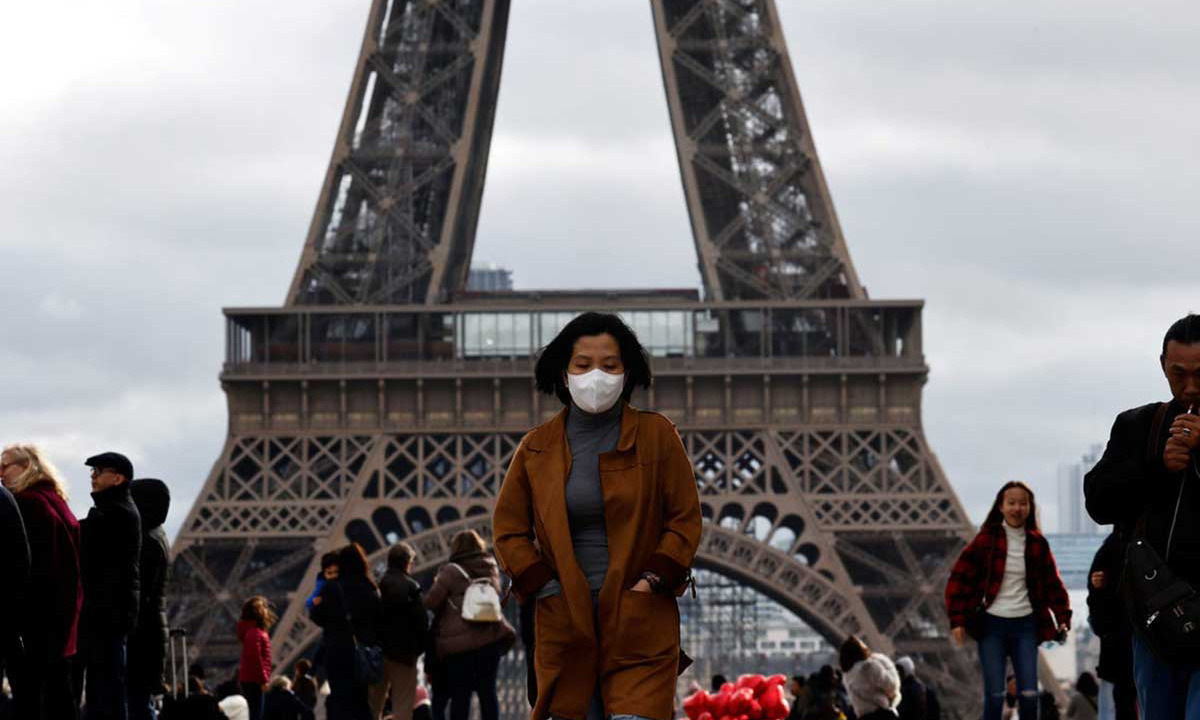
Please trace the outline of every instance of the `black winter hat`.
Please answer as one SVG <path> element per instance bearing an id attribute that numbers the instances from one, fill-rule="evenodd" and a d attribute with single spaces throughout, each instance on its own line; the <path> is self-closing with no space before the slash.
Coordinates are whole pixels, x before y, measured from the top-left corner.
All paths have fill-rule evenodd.
<path id="1" fill-rule="evenodd" d="M 94 468 L 105 468 L 110 469 L 125 476 L 128 481 L 134 479 L 134 470 L 131 462 L 125 455 L 111 451 L 98 454 L 91 457 L 85 461 L 85 465 Z"/>

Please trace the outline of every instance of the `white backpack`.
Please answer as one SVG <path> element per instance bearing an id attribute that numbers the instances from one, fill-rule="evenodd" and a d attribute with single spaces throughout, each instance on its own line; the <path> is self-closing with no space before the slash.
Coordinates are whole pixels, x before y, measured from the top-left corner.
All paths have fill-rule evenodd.
<path id="1" fill-rule="evenodd" d="M 468 573 L 459 565 L 453 563 L 449 564 L 459 571 L 470 583 L 464 593 L 461 610 L 462 619 L 472 622 L 498 622 L 502 620 L 503 616 L 500 598 L 490 579 L 486 577 L 471 579 Z"/>

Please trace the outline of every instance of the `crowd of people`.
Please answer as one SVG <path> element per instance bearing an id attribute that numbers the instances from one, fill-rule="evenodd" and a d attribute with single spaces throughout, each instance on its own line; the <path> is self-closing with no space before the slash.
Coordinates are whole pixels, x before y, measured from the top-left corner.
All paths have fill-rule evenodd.
<path id="1" fill-rule="evenodd" d="M 163 526 L 171 497 L 165 482 L 150 478 L 135 479 L 131 461 L 119 452 L 104 452 L 83 461 L 91 469 L 92 507 L 81 522 L 67 504 L 66 484 L 42 451 L 34 445 L 15 444 L 0 452 L 0 532 L 4 533 L 0 570 L 6 586 L 2 601 L 4 618 L 21 618 L 21 622 L 0 624 L 0 666 L 11 687 L 14 717 L 71 720 L 81 714 L 86 720 L 113 718 L 136 720 L 154 717 L 153 697 L 161 693 L 167 629 L 164 597 L 168 550 Z"/>
<path id="2" fill-rule="evenodd" d="M 692 662 L 680 646 L 678 597 L 689 585 L 702 522 L 693 465 L 671 420 L 630 406 L 629 396 L 652 381 L 647 352 L 617 315 L 587 312 L 571 321 L 537 358 L 536 388 L 562 400 L 563 412 L 529 432 L 517 448 L 498 495 L 493 517 L 494 553 L 474 530 L 453 536 L 450 557 L 424 592 L 411 575 L 416 551 L 403 541 L 388 549 L 386 573 L 377 582 L 362 547 L 352 543 L 325 555 L 306 609 L 323 634 L 313 663 L 303 659 L 286 676 L 274 672 L 269 636 L 277 614 L 265 596 L 245 598 L 236 629 L 242 652 L 237 674 L 209 690 L 202 665 L 191 665 L 184 689 L 164 685 L 168 631 L 163 601 L 169 553 L 163 529 L 171 494 L 159 479 L 136 479 L 128 457 L 112 451 L 89 457 L 93 505 L 81 522 L 71 513 L 61 476 L 36 445 L 10 445 L 0 454 L 1 616 L 23 618 L 0 626 L 0 673 L 12 686 L 12 718 L 83 720 L 306 720 L 316 715 L 322 686 L 329 690 L 321 709 L 330 720 L 467 719 L 475 697 L 483 720 L 498 720 L 497 670 L 517 635 L 501 609 L 508 590 L 520 603 L 532 720 L 670 720 L 676 712 L 676 677 Z M 1064 711 L 1069 720 L 1181 720 L 1200 717 L 1200 534 L 1200 498 L 1186 489 L 1200 480 L 1200 316 L 1188 315 L 1168 329 L 1159 359 L 1173 397 L 1119 414 L 1103 457 L 1084 479 L 1087 509 L 1097 522 L 1115 526 L 1095 560 L 1089 580 L 1088 619 L 1103 642 L 1099 676 L 1112 691 L 1106 696 L 1091 673 L 1082 674 Z M 1038 681 L 1038 645 L 1069 633 L 1073 609 L 1039 525 L 1033 489 L 1015 480 L 1000 487 L 983 525 L 955 562 L 944 594 L 952 638 L 960 644 L 975 640 L 983 681 L 983 720 L 1056 720 L 1060 709 Z M 938 696 L 919 679 L 913 658 L 891 660 L 852 636 L 841 647 L 837 665 L 791 680 L 790 720 L 932 720 L 941 716 Z M 418 660 L 422 658 L 427 688 L 418 682 Z"/>
<path id="3" fill-rule="evenodd" d="M 1080 676 L 1064 712 L 1073 720 L 1180 720 L 1200 718 L 1200 593 L 1200 499 L 1194 489 L 1200 476 L 1200 316 L 1190 314 L 1172 324 L 1163 337 L 1159 359 L 1172 399 L 1140 406 L 1118 414 L 1102 457 L 1083 479 L 1087 511 L 1097 523 L 1114 527 L 1093 560 L 1088 583 L 1088 621 L 1102 642 L 1097 672 L 1107 692 L 1089 671 Z M 1073 613 L 1048 544 L 1039 530 L 1033 491 L 1021 482 L 1002 485 L 980 531 L 959 557 L 946 588 L 946 607 L 955 640 L 962 644 L 968 636 L 976 640 L 984 687 L 984 720 L 997 720 L 1012 715 L 1015 705 L 1020 720 L 1057 719 L 1059 709 L 1038 690 L 1037 645 L 1066 637 Z M 1014 673 L 1005 679 L 1009 661 Z"/>

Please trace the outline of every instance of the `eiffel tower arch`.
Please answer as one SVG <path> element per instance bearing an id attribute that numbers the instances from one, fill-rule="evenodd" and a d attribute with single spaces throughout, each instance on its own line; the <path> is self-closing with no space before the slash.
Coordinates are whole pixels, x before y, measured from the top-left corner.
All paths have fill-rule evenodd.
<path id="1" fill-rule="evenodd" d="M 674 290 L 474 293 L 465 290 L 485 178 L 511 0 L 373 0 L 342 121 L 286 304 L 277 308 L 225 308 L 227 353 L 220 377 L 229 411 L 228 439 L 175 542 L 170 614 L 173 625 L 187 627 L 198 652 L 212 663 L 236 663 L 238 648 L 233 629 L 243 598 L 262 593 L 283 610 L 272 639 L 281 668 L 311 650 L 319 634 L 303 611 L 324 551 L 353 539 L 379 564 L 389 544 L 404 537 L 419 549 L 418 574 L 446 560 L 449 536 L 468 526 L 489 537 L 492 502 L 523 432 L 560 409 L 532 386 L 532 357 L 576 312 L 601 307 L 623 314 L 653 355 L 654 386 L 633 401 L 673 418 L 693 459 L 706 524 L 696 564 L 747 584 L 792 611 L 833 643 L 854 632 L 885 653 L 912 654 L 957 717 L 979 704 L 974 657 L 950 644 L 940 596 L 948 568 L 972 528 L 921 429 L 921 390 L 929 374 L 922 350 L 921 300 L 870 300 L 858 279 L 828 191 L 796 84 L 773 0 L 650 0 L 660 63 L 704 292 Z M 505 714 L 524 715 L 523 679 L 505 684 Z"/>

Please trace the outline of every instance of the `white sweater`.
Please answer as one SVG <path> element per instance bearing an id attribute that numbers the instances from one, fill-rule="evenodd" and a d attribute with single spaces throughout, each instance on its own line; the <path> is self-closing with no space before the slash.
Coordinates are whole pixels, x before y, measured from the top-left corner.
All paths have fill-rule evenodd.
<path id="1" fill-rule="evenodd" d="M 1013 528 L 1004 522 L 1003 526 L 1006 537 L 1007 550 L 1004 573 L 999 593 L 987 610 L 988 614 L 1005 618 L 1017 618 L 1024 617 L 1033 613 L 1028 591 L 1025 560 L 1026 532 L 1025 528 Z"/>

